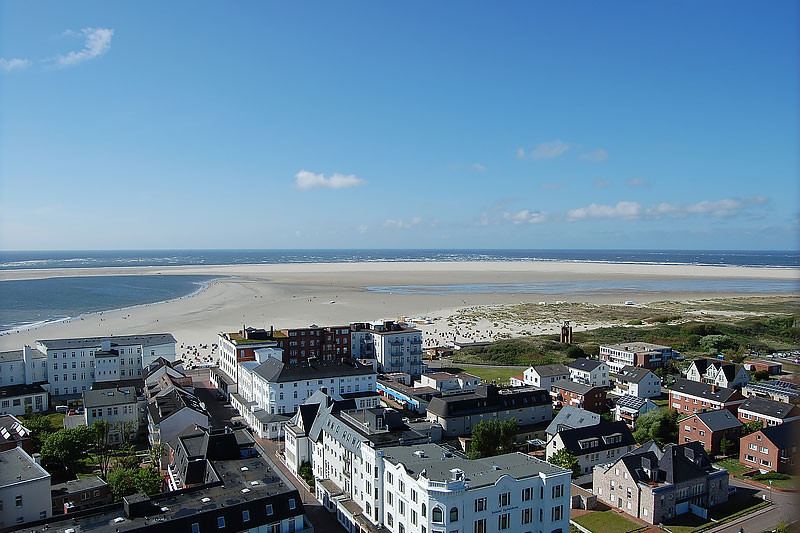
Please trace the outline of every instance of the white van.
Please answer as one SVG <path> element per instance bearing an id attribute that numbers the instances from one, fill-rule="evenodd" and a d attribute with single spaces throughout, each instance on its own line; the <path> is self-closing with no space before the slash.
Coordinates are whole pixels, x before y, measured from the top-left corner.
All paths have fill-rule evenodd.
<path id="1" fill-rule="evenodd" d="M 68 407 L 64 405 L 60 405 L 55 407 L 55 409 L 57 413 L 65 413 L 65 415 L 68 411 Z"/>

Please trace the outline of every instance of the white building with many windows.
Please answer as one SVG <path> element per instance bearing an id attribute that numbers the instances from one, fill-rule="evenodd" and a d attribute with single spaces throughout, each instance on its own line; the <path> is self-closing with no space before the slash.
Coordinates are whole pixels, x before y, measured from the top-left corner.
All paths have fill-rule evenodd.
<path id="1" fill-rule="evenodd" d="M 83 392 L 84 420 L 86 425 L 91 427 L 96 420 L 103 420 L 109 424 L 109 438 L 111 442 L 134 441 L 140 431 L 147 426 L 147 402 L 144 396 L 138 397 L 135 388 L 117 388 L 115 389 L 93 390 Z"/>
<path id="2" fill-rule="evenodd" d="M 384 373 L 404 372 L 416 377 L 426 372 L 426 367 L 422 360 L 422 331 L 418 329 L 409 327 L 390 321 L 370 323 L 351 323 L 351 349 L 353 358 L 364 359 L 373 359 L 377 361 L 378 368 Z"/>

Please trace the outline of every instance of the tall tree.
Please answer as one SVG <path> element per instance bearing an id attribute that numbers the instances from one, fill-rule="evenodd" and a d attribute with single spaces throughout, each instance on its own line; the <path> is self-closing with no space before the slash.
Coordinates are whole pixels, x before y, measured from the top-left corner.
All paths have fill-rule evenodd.
<path id="1" fill-rule="evenodd" d="M 640 444 L 652 440 L 656 441 L 660 445 L 677 442 L 678 436 L 678 427 L 677 422 L 678 412 L 673 410 L 653 410 L 637 418 L 636 423 L 636 429 L 633 434 L 634 437 Z"/>
<path id="2" fill-rule="evenodd" d="M 90 428 L 86 426 L 80 426 L 72 429 L 61 429 L 48 436 L 42 448 L 42 456 L 47 460 L 60 462 L 69 473 L 74 474 L 77 462 L 86 457 L 94 441 L 94 431 Z"/>
<path id="3" fill-rule="evenodd" d="M 575 479 L 581 475 L 581 471 L 579 462 L 576 456 L 570 451 L 565 448 L 563 448 L 555 453 L 549 460 L 550 463 L 572 471 L 572 478 Z"/>
<path id="4" fill-rule="evenodd" d="M 110 440 L 110 425 L 106 420 L 98 419 L 93 423 L 92 427 L 94 439 L 93 440 L 93 450 L 98 460 L 98 465 L 101 471 L 101 477 L 106 480 L 110 467 L 114 451 L 113 446 Z"/>
<path id="5" fill-rule="evenodd" d="M 159 443 L 154 445 L 149 449 L 148 454 L 151 461 L 156 468 L 160 470 L 161 458 L 166 455 L 166 447 L 164 443 Z"/>
<path id="6" fill-rule="evenodd" d="M 517 422 L 515 418 L 502 421 L 495 419 L 491 419 L 488 423 L 482 420 L 474 426 L 472 432 L 469 456 L 474 459 L 492 456 L 504 453 L 509 453 L 514 451 L 514 441 L 516 436 Z"/>
<path id="7" fill-rule="evenodd" d="M 43 445 L 48 436 L 55 431 L 51 424 L 50 419 L 46 416 L 39 414 L 34 414 L 22 422 L 23 424 L 31 433 L 32 442 L 34 451 L 37 452 L 41 451 Z"/>

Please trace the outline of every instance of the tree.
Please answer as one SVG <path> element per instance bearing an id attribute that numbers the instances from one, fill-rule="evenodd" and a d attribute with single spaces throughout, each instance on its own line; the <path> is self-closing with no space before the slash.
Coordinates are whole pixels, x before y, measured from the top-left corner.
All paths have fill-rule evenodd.
<path id="1" fill-rule="evenodd" d="M 723 350 L 735 348 L 735 346 L 732 338 L 726 335 L 707 335 L 700 340 L 700 344 L 709 351 L 714 352 L 719 352 Z"/>
<path id="2" fill-rule="evenodd" d="M 744 424 L 742 431 L 742 436 L 748 435 L 760 430 L 763 429 L 763 423 L 760 421 L 752 421 Z"/>
<path id="3" fill-rule="evenodd" d="M 572 471 L 572 478 L 575 479 L 581 475 L 581 469 L 577 457 L 570 451 L 565 448 L 563 448 L 555 453 L 549 460 L 550 463 Z"/>
<path id="4" fill-rule="evenodd" d="M 493 456 L 504 453 L 511 453 L 514 449 L 514 442 L 516 434 L 517 422 L 515 418 L 505 420 L 491 419 L 488 423 L 482 420 L 473 427 L 469 456 L 474 459 Z"/>
<path id="5" fill-rule="evenodd" d="M 770 379 L 770 375 L 768 371 L 766 370 L 761 370 L 753 373 L 753 378 L 757 381 L 765 381 Z"/>
<path id="6" fill-rule="evenodd" d="M 566 349 L 566 355 L 571 358 L 575 359 L 587 356 L 586 355 L 583 349 L 578 346 L 573 345 Z"/>
<path id="7" fill-rule="evenodd" d="M 116 452 L 116 463 L 115 468 L 130 469 L 135 469 L 139 467 L 139 460 L 136 455 L 136 451 L 133 445 L 126 443 L 118 445 Z"/>
<path id="8" fill-rule="evenodd" d="M 74 474 L 76 463 L 87 456 L 94 439 L 94 431 L 90 428 L 86 426 L 79 426 L 72 429 L 61 429 L 48 436 L 42 448 L 41 454 L 45 460 L 60 462 L 69 473 Z"/>
<path id="9" fill-rule="evenodd" d="M 650 440 L 656 441 L 660 445 L 677 442 L 678 436 L 677 411 L 671 410 L 667 411 L 659 410 L 653 410 L 637 418 L 636 423 L 636 428 L 633 435 L 637 442 L 641 444 Z"/>
<path id="10" fill-rule="evenodd" d="M 148 452 L 149 457 L 154 466 L 160 470 L 161 458 L 166 455 L 166 447 L 164 443 L 159 443 L 152 446 Z"/>
<path id="11" fill-rule="evenodd" d="M 124 468 L 116 467 L 112 469 L 108 476 L 108 482 L 116 501 L 125 496 L 139 492 L 144 493 L 149 495 L 159 493 L 162 489 L 162 479 L 160 473 L 154 467 L 150 466 L 145 468 Z"/>
<path id="12" fill-rule="evenodd" d="M 101 473 L 101 477 L 105 480 L 108 474 L 114 452 L 110 439 L 110 425 L 106 420 L 98 419 L 93 423 L 92 428 L 94 434 L 93 445 L 93 450 L 97 458 Z"/>
<path id="13" fill-rule="evenodd" d="M 44 442 L 48 436 L 54 432 L 54 428 L 52 426 L 49 418 L 40 414 L 34 414 L 24 421 L 24 425 L 31 433 L 32 442 L 34 451 L 37 452 L 41 451 Z"/>
<path id="14" fill-rule="evenodd" d="M 720 442 L 720 452 L 726 456 L 730 455 L 734 452 L 737 447 L 735 443 L 726 437 L 723 437 Z"/>

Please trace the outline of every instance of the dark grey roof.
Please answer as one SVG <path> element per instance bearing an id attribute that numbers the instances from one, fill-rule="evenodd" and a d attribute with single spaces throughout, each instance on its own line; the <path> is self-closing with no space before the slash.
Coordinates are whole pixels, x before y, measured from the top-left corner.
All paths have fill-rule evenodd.
<path id="1" fill-rule="evenodd" d="M 646 483 L 653 482 L 675 484 L 704 478 L 714 471 L 710 458 L 704 448 L 702 443 L 696 441 L 683 444 L 671 444 L 662 449 L 651 441 L 620 458 L 637 482 Z"/>
<path id="2" fill-rule="evenodd" d="M 14 416 L 9 414 L 0 415 L 0 443 L 13 442 L 17 442 L 30 438 L 30 430 L 24 427 L 21 421 Z"/>
<path id="3" fill-rule="evenodd" d="M 566 429 L 571 429 L 596 425 L 600 422 L 601 415 L 570 405 L 565 405 L 553 419 L 546 429 L 547 435 L 554 435 L 560 431 Z"/>
<path id="4" fill-rule="evenodd" d="M 291 418 L 285 415 L 269 413 L 267 410 L 260 410 L 254 411 L 253 416 L 262 423 L 265 424 L 278 422 L 282 423 L 287 421 Z"/>
<path id="5" fill-rule="evenodd" d="M 151 346 L 169 343 L 177 343 L 172 334 L 163 333 L 161 334 L 127 335 L 104 337 L 92 337 L 65 339 L 56 339 L 38 340 L 35 342 L 43 344 L 48 350 L 62 350 L 86 348 L 99 348 L 102 341 L 110 341 L 111 346 L 140 344 L 144 346 Z"/>
<path id="6" fill-rule="evenodd" d="M 0 487 L 15 483 L 22 481 L 30 481 L 50 477 L 50 475 L 45 471 L 25 452 L 19 446 L 10 450 L 0 452 Z"/>
<path id="7" fill-rule="evenodd" d="M 536 365 L 531 365 L 531 368 L 541 377 L 550 377 L 560 375 L 568 375 L 569 373 L 567 366 L 560 364 Z"/>
<path id="8" fill-rule="evenodd" d="M 784 381 L 772 380 L 774 381 L 755 383 L 750 383 L 744 386 L 743 390 L 751 391 L 756 393 L 782 395 L 793 397 L 800 395 L 800 388 L 796 385 L 788 381 Z"/>
<path id="9" fill-rule="evenodd" d="M 563 443 L 565 448 L 573 453 L 577 456 L 592 453 L 596 453 L 625 446 L 634 446 L 636 442 L 627 424 L 623 421 L 609 422 L 603 418 L 597 425 L 565 430 L 558 433 Z M 594 437 L 598 438 L 597 445 L 589 448 L 581 448 L 579 442 Z M 613 442 L 607 438 L 617 434 L 621 436 L 620 442 Z"/>
<path id="10" fill-rule="evenodd" d="M 148 411 L 155 424 L 157 424 L 176 413 L 185 407 L 190 408 L 207 416 L 207 412 L 203 407 L 197 397 L 178 388 L 175 388 L 168 393 L 153 399 L 148 405 Z"/>
<path id="11" fill-rule="evenodd" d="M 586 394 L 597 387 L 593 387 L 593 386 L 575 382 L 570 380 L 560 380 L 552 384 L 552 388 L 561 389 L 582 395 Z"/>
<path id="12" fill-rule="evenodd" d="M 761 430 L 761 433 L 781 450 L 788 449 L 797 446 L 800 441 L 800 421 L 793 421 L 773 426 L 767 427 Z"/>
<path id="13" fill-rule="evenodd" d="M 442 417 L 464 416 L 473 414 L 493 412 L 502 410 L 517 409 L 550 404 L 551 399 L 547 390 L 531 387 L 517 387 L 501 389 L 491 384 L 483 384 L 478 386 L 474 392 L 456 394 L 431 398 L 427 411 Z"/>
<path id="14" fill-rule="evenodd" d="M 621 368 L 619 372 L 616 375 L 617 377 L 629 382 L 638 383 L 644 379 L 649 374 L 651 374 L 651 371 L 645 368 L 630 366 L 629 365 Z"/>
<path id="15" fill-rule="evenodd" d="M 742 410 L 780 419 L 784 419 L 789 417 L 800 416 L 800 408 L 792 404 L 772 400 L 764 398 L 753 397 L 748 399 L 738 407 L 741 412 Z"/>
<path id="16" fill-rule="evenodd" d="M 740 394 L 734 389 L 716 386 L 684 379 L 678 379 L 674 385 L 670 387 L 670 391 L 677 393 L 720 402 L 725 402 L 734 400 Z"/>
<path id="17" fill-rule="evenodd" d="M 37 383 L 33 384 L 23 384 L 7 385 L 0 388 L 0 398 L 6 398 L 36 394 L 46 394 L 47 392 L 40 384 Z"/>
<path id="18" fill-rule="evenodd" d="M 62 496 L 102 487 L 107 486 L 107 483 L 97 476 L 92 476 L 90 477 L 82 478 L 52 485 L 51 488 L 51 493 L 52 497 Z"/>
<path id="19" fill-rule="evenodd" d="M 452 478 L 452 469 L 462 470 L 470 489 L 495 484 L 500 478 L 507 475 L 518 480 L 537 476 L 541 473 L 549 475 L 569 472 L 568 471 L 531 456 L 518 452 L 474 460 L 465 459 L 449 452 L 444 448 L 436 444 L 422 444 L 406 446 L 395 446 L 383 448 L 385 459 L 395 465 L 402 464 L 411 476 L 417 480 L 421 476 L 431 481 L 444 482 Z"/>
<path id="20" fill-rule="evenodd" d="M 12 351 L 4 351 L 0 352 L 0 362 L 4 362 L 23 361 L 23 350 L 14 350 Z"/>
<path id="21" fill-rule="evenodd" d="M 693 360 L 693 363 L 701 375 L 705 373 L 709 366 L 712 366 L 717 368 L 721 368 L 724 374 L 729 381 L 733 380 L 738 372 L 742 367 L 742 365 L 738 365 L 733 363 L 717 359 L 705 358 Z"/>
<path id="22" fill-rule="evenodd" d="M 83 392 L 83 400 L 85 408 L 92 408 L 119 405 L 128 404 L 137 402 L 137 395 L 135 389 L 123 388 L 118 389 L 92 390 Z"/>
<path id="23" fill-rule="evenodd" d="M 268 382 L 288 382 L 332 378 L 346 376 L 369 375 L 376 375 L 376 372 L 369 367 L 360 364 L 352 360 L 338 361 L 312 361 L 306 364 L 289 365 L 275 359 L 270 358 L 253 370 Z"/>
<path id="24" fill-rule="evenodd" d="M 734 428 L 740 427 L 744 424 L 727 409 L 719 409 L 695 414 L 710 431 L 722 431 Z"/>
<path id="25" fill-rule="evenodd" d="M 585 371 L 593 371 L 604 362 L 592 359 L 583 358 L 579 358 L 569 363 L 568 367 L 573 369 Z"/>

